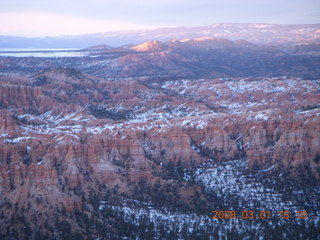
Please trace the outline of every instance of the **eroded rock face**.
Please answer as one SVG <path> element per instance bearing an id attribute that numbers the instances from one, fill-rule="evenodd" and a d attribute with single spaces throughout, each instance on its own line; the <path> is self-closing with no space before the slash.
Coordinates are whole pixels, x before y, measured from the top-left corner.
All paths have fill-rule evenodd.
<path id="1" fill-rule="evenodd" d="M 0 102 L 3 107 L 7 108 L 11 106 L 21 107 L 25 106 L 29 106 L 35 108 L 41 104 L 41 101 L 43 96 L 42 92 L 40 88 L 34 88 L 26 86 L 8 85 L 6 86 L 1 86 L 0 90 L 1 98 Z"/>
<path id="2" fill-rule="evenodd" d="M 23 81 L 12 81 L 10 85 L 1 85 L 0 154 L 0 175 L 1 211 L 8 216 L 15 216 L 13 205 L 20 209 L 30 209 L 24 213 L 19 212 L 28 219 L 40 213 L 39 222 L 54 226 L 50 221 L 58 216 L 74 224 L 74 229 L 82 229 L 72 216 L 77 209 L 92 214 L 92 198 L 111 193 L 118 196 L 133 197 L 143 188 L 141 182 L 145 181 L 150 189 L 157 188 L 168 196 L 174 192 L 182 197 L 180 203 L 193 208 L 198 201 L 210 205 L 215 199 L 208 200 L 202 193 L 199 186 L 185 183 L 177 178 L 178 170 L 203 163 L 210 159 L 214 161 L 224 161 L 244 158 L 248 158 L 248 170 L 255 172 L 260 171 L 266 174 L 285 173 L 283 179 L 308 177 L 320 181 L 320 131 L 319 82 L 287 78 L 211 79 L 158 82 L 151 83 L 144 79 L 116 82 L 103 80 L 84 75 L 79 72 L 59 69 L 40 73 L 35 77 L 27 78 Z M 174 189 L 166 192 L 165 187 L 170 182 Z M 57 211 L 51 215 L 44 213 L 48 208 Z M 10 228 L 10 221 L 2 220 L 4 226 Z M 39 84 L 34 85 L 34 80 L 46 79 Z M 37 225 L 36 221 L 31 223 L 31 229 Z"/>

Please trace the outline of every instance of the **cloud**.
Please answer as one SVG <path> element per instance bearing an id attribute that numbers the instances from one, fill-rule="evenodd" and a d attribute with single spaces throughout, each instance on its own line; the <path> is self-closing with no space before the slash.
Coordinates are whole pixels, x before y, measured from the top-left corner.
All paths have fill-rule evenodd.
<path id="1" fill-rule="evenodd" d="M 9 35 L 34 37 L 37 36 L 49 36 L 70 35 L 92 33 L 121 30 L 125 30 L 148 29 L 150 26 L 134 24 L 127 22 L 107 20 L 100 20 L 84 18 L 53 14 L 39 13 L 0 13 L 0 22 L 4 23 L 0 30 L 0 35 Z"/>
<path id="2" fill-rule="evenodd" d="M 320 23 L 320 0 L 241 0 L 163 0 L 159 1 L 143 0 L 48 0 L 17 0 L 3 1 L 0 2 L 0 21 L 3 23 L 0 29 L 0 34 L 14 35 L 33 36 L 76 34 L 100 32 L 115 30 L 122 30 L 148 28 L 153 28 L 165 26 L 198 26 L 207 25 L 219 22 L 248 23 L 264 22 L 269 23 Z"/>

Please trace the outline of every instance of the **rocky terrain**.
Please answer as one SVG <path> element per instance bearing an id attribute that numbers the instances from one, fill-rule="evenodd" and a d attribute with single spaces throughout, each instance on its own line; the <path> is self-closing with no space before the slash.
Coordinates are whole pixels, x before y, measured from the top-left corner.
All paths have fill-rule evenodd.
<path id="1" fill-rule="evenodd" d="M 0 239 L 174 239 L 319 239 L 320 219 L 320 71 L 319 25 L 222 24 L 199 28 L 167 29 L 121 34 L 122 38 L 131 39 L 133 44 L 120 46 L 121 38 L 117 37 L 118 47 L 103 45 L 100 37 L 108 38 L 109 34 L 95 35 L 99 45 L 74 51 L 69 57 L 0 57 Z M 214 211 L 235 211 L 237 217 L 227 219 L 221 215 L 215 218 Z"/>
<path id="2" fill-rule="evenodd" d="M 302 238 L 317 239 L 319 227 L 320 131 L 320 81 L 294 77 L 247 77 L 191 78 L 187 79 L 149 76 L 113 79 L 106 79 L 87 74 L 72 68 L 50 68 L 25 74 L 2 74 L 0 81 L 1 132 L 0 137 L 0 233 L 1 239 L 78 239 L 104 239 L 137 236 L 141 238 L 176 239 L 181 238 L 212 239 L 221 236 L 244 239 L 277 237 L 279 233 L 295 238 L 298 232 Z M 240 219 L 211 220 L 213 210 L 233 210 L 273 210 L 272 221 Z M 132 51 L 160 53 L 168 50 L 168 43 L 149 42 L 145 44 L 132 47 Z M 277 212 L 286 211 L 308 211 L 310 217 L 306 220 L 295 218 L 288 220 L 280 219 Z M 10 60 L 20 64 L 25 60 L 27 65 L 32 61 L 40 65 L 49 62 L 23 58 Z M 120 60 L 138 64 L 131 56 L 122 56 Z M 129 76 L 135 67 L 123 65 Z M 23 73 L 24 69 L 16 64 L 17 72 Z M 50 59 L 58 63 L 66 59 Z"/>
<path id="3" fill-rule="evenodd" d="M 112 48 L 104 45 L 100 45 L 73 52 L 81 56 L 60 58 L 54 57 L 31 57 L 23 57 L 19 58 L 0 56 L 0 72 L 7 74 L 29 74 L 34 75 L 40 71 L 52 68 L 66 67 L 78 69 L 84 73 L 111 80 L 112 79 L 143 77 L 165 79 L 188 79 L 230 77 L 264 77 L 293 76 L 308 79 L 319 79 L 320 73 L 320 47 L 319 42 L 296 42 L 292 44 L 265 45 L 257 44 L 242 40 L 231 40 L 208 37 L 201 37 L 196 39 L 172 40 L 164 42 L 150 41 L 136 45 L 129 45 L 117 48 Z"/>

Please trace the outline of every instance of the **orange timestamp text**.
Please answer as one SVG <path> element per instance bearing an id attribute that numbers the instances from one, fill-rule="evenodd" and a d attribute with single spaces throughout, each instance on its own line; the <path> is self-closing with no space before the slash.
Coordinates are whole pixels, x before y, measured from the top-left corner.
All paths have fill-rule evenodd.
<path id="1" fill-rule="evenodd" d="M 272 212 L 271 210 L 267 211 L 262 210 L 260 211 L 247 210 L 239 211 L 229 211 L 215 210 L 217 211 L 212 211 L 212 219 L 265 219 L 269 219 L 272 217 L 278 217 L 282 219 L 293 219 L 295 218 L 300 219 L 304 219 L 304 220 L 308 218 L 308 212 L 304 210 L 300 211 L 291 211 L 283 210 L 285 211 Z"/>

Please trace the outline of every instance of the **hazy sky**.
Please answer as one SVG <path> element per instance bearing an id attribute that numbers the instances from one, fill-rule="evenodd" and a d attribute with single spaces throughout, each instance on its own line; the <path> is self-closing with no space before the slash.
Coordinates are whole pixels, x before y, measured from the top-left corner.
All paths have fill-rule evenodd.
<path id="1" fill-rule="evenodd" d="M 200 26 L 218 23 L 320 23 L 320 0 L 161 0 L 157 1 L 147 0 L 118 0 L 114 1 L 108 0 L 0 0 L 0 35 L 35 36 L 50 36 L 102 32 L 114 30 L 120 30 L 154 28 L 168 26 Z"/>

